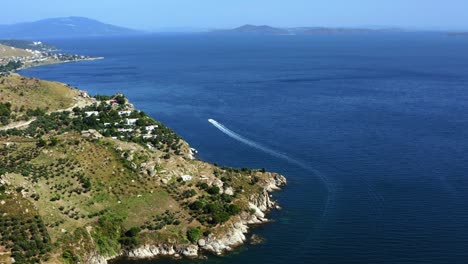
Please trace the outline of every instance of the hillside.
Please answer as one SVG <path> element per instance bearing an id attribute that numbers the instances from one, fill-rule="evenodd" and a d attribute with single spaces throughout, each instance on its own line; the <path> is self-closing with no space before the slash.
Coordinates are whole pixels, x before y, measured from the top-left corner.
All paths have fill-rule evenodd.
<path id="1" fill-rule="evenodd" d="M 32 54 L 32 53 L 23 49 L 13 47 L 0 44 L 0 59 L 4 59 L 13 57 L 24 56 L 31 56 Z M 1 64 L 1 60 L 0 62 Z"/>
<path id="2" fill-rule="evenodd" d="M 196 257 L 203 251 L 221 254 L 246 241 L 247 225 L 266 221 L 265 213 L 276 206 L 268 194 L 286 183 L 285 177 L 262 170 L 238 169 L 218 166 L 194 159 L 192 148 L 172 130 L 133 107 L 123 95 L 87 97 L 86 93 L 63 85 L 17 76 L 1 77 L 0 108 L 9 109 L 9 114 L 20 115 L 16 109 L 50 106 L 47 113 L 42 112 L 31 122 L 19 129 L 0 130 L 0 249 L 0 257 L 8 261 L 11 256 L 18 263 L 106 263 L 108 259 L 120 256 L 144 258 L 162 255 Z"/>
<path id="3" fill-rule="evenodd" d="M 9 25 L 0 25 L 0 38 L 9 39 L 27 39 L 32 40 L 58 38 L 75 38 L 82 37 L 105 36 L 130 35 L 141 33 L 135 30 L 103 23 L 96 20 L 80 17 L 65 17 L 63 18 L 54 18 L 41 20 L 33 22 L 22 23 Z"/>
<path id="4" fill-rule="evenodd" d="M 0 115 L 0 125 L 8 125 L 5 127 L 0 127 L 0 130 L 17 125 L 23 121 L 28 121 L 48 112 L 53 112 L 62 109 L 72 108 L 77 105 L 83 105 L 88 100 L 80 96 L 80 91 L 68 87 L 59 83 L 27 78 L 17 75 L 11 75 L 0 77 L 0 108 L 4 109 Z M 7 104 L 10 105 L 9 110 L 9 115 L 6 114 L 4 106 Z"/>

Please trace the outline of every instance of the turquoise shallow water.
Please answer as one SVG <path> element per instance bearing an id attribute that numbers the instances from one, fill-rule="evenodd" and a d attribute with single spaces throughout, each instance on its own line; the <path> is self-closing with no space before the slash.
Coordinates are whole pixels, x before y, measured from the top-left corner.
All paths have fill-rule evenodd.
<path id="1" fill-rule="evenodd" d="M 271 213 L 274 222 L 251 230 L 265 238 L 265 244 L 244 246 L 225 258 L 213 257 L 201 261 L 185 260 L 181 262 L 241 263 L 468 263 L 468 257 L 468 174 L 468 108 L 468 39 L 434 34 L 392 34 L 301 37 L 223 37 L 196 35 L 176 36 L 148 36 L 129 39 L 95 39 L 52 41 L 66 51 L 89 55 L 104 56 L 105 60 L 41 67 L 21 71 L 24 75 L 60 81 L 88 90 L 93 94 L 125 92 L 136 106 L 173 128 L 198 150 L 202 159 L 231 166 L 265 168 L 288 176 L 289 186 L 274 195 L 285 209 Z M 211 117 L 247 142 L 226 134 L 207 121 Z M 174 263 L 169 259 L 158 259 L 158 263 Z M 134 263 L 126 259 L 117 263 Z M 139 261 L 136 263 L 152 263 L 156 261 Z"/>

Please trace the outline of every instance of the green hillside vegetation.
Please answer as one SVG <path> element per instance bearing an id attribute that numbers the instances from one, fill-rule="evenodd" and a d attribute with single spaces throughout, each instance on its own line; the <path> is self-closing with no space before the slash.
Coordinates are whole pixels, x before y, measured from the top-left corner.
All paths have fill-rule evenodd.
<path id="1" fill-rule="evenodd" d="M 4 65 L 0 65 L 0 74 L 16 70 L 20 68 L 23 64 L 22 65 L 21 61 L 16 61 L 12 60 L 10 61 Z"/>
<path id="2" fill-rule="evenodd" d="M 18 109 L 47 109 L 26 128 L 0 131 L 0 245 L 9 251 L 18 263 L 80 263 L 84 256 L 95 249 L 104 256 L 113 256 L 123 249 L 130 249 L 146 243 L 195 243 L 200 238 L 223 231 L 223 223 L 232 221 L 233 217 L 243 212 L 250 212 L 248 196 L 263 190 L 258 184 L 270 175 L 262 170 L 238 169 L 223 167 L 191 159 L 189 146 L 172 130 L 141 112 L 132 109 L 123 95 L 107 96 L 95 96 L 98 100 L 93 104 L 82 108 L 76 107 L 70 110 L 57 112 L 51 110 L 69 108 L 77 91 L 62 85 L 21 77 L 0 78 L 1 100 L 0 113 L 20 116 Z M 232 195 L 221 194 L 221 189 L 213 183 L 220 182 L 233 190 Z M 181 175 L 191 175 L 191 180 L 184 180 Z M 131 119 L 135 120 L 134 125 L 126 123 Z"/>

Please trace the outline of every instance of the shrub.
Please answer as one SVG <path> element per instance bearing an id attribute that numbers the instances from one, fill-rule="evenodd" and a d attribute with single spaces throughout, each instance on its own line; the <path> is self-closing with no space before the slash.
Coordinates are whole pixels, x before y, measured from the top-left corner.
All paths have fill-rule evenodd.
<path id="1" fill-rule="evenodd" d="M 0 103 L 0 116 L 9 117 L 11 113 L 11 103 L 8 102 L 4 104 L 2 103 Z"/>
<path id="2" fill-rule="evenodd" d="M 210 187 L 207 191 L 208 193 L 213 195 L 215 194 L 219 194 L 220 192 L 220 188 L 217 186 L 214 186 Z"/>
<path id="3" fill-rule="evenodd" d="M 139 233 L 142 230 L 138 227 L 132 227 L 131 229 L 126 232 L 125 231 L 125 236 L 130 237 L 136 237 Z"/>
<path id="4" fill-rule="evenodd" d="M 138 233 L 139 234 L 141 230 L 141 228 L 139 227 L 132 227 L 132 228 L 124 233 L 119 239 L 119 243 L 123 246 L 127 248 L 133 248 L 139 245 Z"/>
<path id="5" fill-rule="evenodd" d="M 201 235 L 201 231 L 199 227 L 195 227 L 197 228 L 192 228 L 187 231 L 187 236 L 188 240 L 194 243 L 199 239 Z"/>
<path id="6" fill-rule="evenodd" d="M 191 204 L 190 204 L 189 208 L 193 210 L 199 210 L 203 208 L 203 203 L 200 201 L 196 201 L 194 202 Z"/>
<path id="7" fill-rule="evenodd" d="M 182 198 L 188 198 L 192 197 L 196 195 L 196 191 L 192 189 L 188 190 L 185 190 L 182 194 Z"/>
<path id="8" fill-rule="evenodd" d="M 58 139 L 56 137 L 52 137 L 51 136 L 49 145 L 52 146 L 56 146 L 58 143 Z"/>
<path id="9" fill-rule="evenodd" d="M 196 186 L 201 189 L 204 190 L 208 189 L 209 187 L 207 183 L 203 182 L 198 182 Z"/>
<path id="10" fill-rule="evenodd" d="M 228 207 L 228 210 L 227 210 L 230 215 L 234 215 L 239 214 L 241 210 L 239 206 L 232 204 L 231 203 Z"/>
<path id="11" fill-rule="evenodd" d="M 37 147 L 44 147 L 47 143 L 44 139 L 40 138 L 42 139 L 39 139 L 37 143 L 36 142 Z"/>
<path id="12" fill-rule="evenodd" d="M 105 215 L 100 217 L 92 235 L 93 238 L 96 242 L 97 248 L 100 253 L 107 256 L 114 255 L 118 252 L 121 241 L 119 241 L 121 237 L 121 229 L 122 219 L 113 215 Z"/>
<path id="13" fill-rule="evenodd" d="M 65 250 L 62 254 L 62 258 L 66 264 L 67 263 L 71 264 L 74 263 L 79 263 L 80 261 L 79 257 L 78 257 L 75 255 L 69 250 Z"/>
<path id="14" fill-rule="evenodd" d="M 229 213 L 222 211 L 224 212 L 220 212 L 213 214 L 212 221 L 213 224 L 217 224 L 226 222 L 230 217 Z"/>
<path id="15" fill-rule="evenodd" d="M 124 96 L 123 95 L 119 95 L 114 98 L 119 105 L 122 105 L 126 103 L 126 100 Z"/>

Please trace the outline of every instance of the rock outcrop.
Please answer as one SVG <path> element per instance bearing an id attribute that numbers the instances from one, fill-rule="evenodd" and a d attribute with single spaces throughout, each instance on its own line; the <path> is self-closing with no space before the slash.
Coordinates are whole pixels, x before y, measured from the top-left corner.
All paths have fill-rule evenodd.
<path id="1" fill-rule="evenodd" d="M 264 215 L 271 209 L 276 208 L 276 203 L 271 198 L 271 192 L 279 189 L 284 186 L 287 182 L 284 176 L 277 174 L 271 174 L 271 176 L 264 186 L 264 190 L 262 193 L 253 195 L 250 198 L 249 206 L 256 211 L 252 214 L 246 213 L 242 213 L 238 218 L 228 229 L 223 235 L 219 237 L 211 236 L 206 240 L 199 242 L 200 248 L 207 251 L 220 255 L 242 244 L 246 241 L 246 234 L 249 228 L 248 224 L 259 224 L 268 221 Z"/>
<path id="2" fill-rule="evenodd" d="M 197 245 L 172 245 L 164 244 L 162 245 L 146 245 L 130 251 L 122 252 L 121 256 L 124 256 L 130 258 L 139 258 L 137 259 L 146 258 L 153 258 L 159 256 L 190 257 L 194 257 L 198 256 L 198 251 L 199 249 Z"/>
<path id="3" fill-rule="evenodd" d="M 97 252 L 92 252 L 87 258 L 84 262 L 86 263 L 93 264 L 107 264 L 107 259 L 101 255 Z"/>

